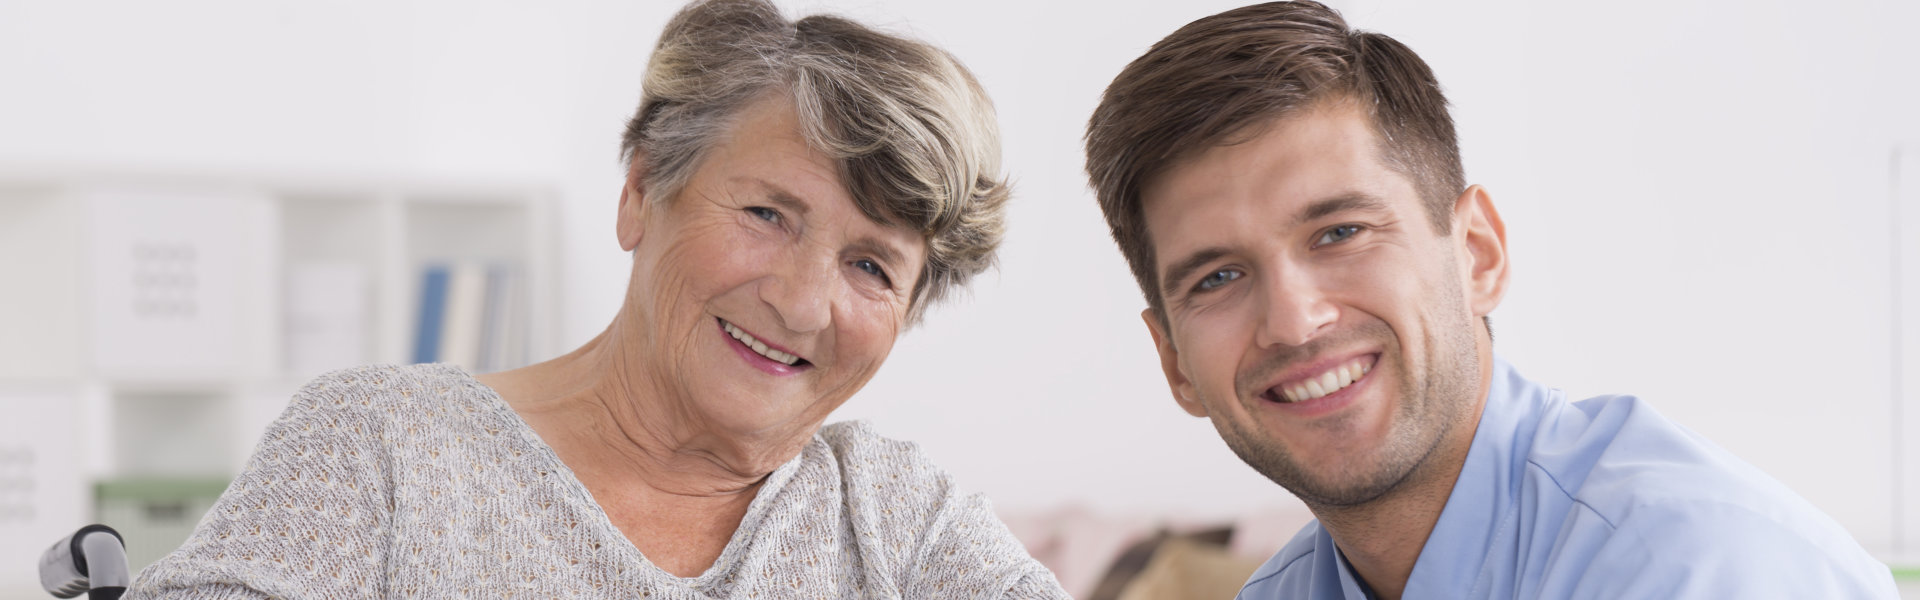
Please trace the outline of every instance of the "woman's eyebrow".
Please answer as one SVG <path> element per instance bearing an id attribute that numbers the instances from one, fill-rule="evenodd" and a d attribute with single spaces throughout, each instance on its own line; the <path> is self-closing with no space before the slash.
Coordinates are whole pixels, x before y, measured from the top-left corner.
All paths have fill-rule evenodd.
<path id="1" fill-rule="evenodd" d="M 903 255 L 894 245 L 870 236 L 862 236 L 853 240 L 851 247 L 859 251 L 871 254 L 884 263 L 890 265 L 902 265 Z"/>
<path id="2" fill-rule="evenodd" d="M 741 179 L 760 188 L 767 200 L 799 216 L 809 212 L 809 204 L 797 195 L 774 183 L 757 177 L 742 177 Z"/>
<path id="3" fill-rule="evenodd" d="M 809 204 L 794 194 L 774 183 L 755 177 L 742 177 L 741 179 L 760 188 L 769 201 L 798 215 L 805 215 L 809 210 Z M 850 243 L 852 248 L 868 253 L 890 265 L 902 265 L 905 255 L 894 245 L 872 236 L 861 236 Z"/>

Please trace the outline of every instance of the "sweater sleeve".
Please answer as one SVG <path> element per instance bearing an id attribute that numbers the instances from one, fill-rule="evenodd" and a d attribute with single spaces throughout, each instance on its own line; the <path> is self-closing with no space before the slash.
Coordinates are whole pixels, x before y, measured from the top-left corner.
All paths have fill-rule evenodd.
<path id="1" fill-rule="evenodd" d="M 389 472 L 381 454 L 379 422 L 373 416 L 382 408 L 373 386 L 361 385 L 360 379 L 380 375 L 350 371 L 324 376 L 299 392 L 281 417 L 270 426 L 250 460 L 180 548 L 141 571 L 126 595 L 127 600 L 262 598 L 364 598 L 385 596 L 384 571 L 392 510 Z"/>
<path id="2" fill-rule="evenodd" d="M 880 569 L 891 577 L 883 586 L 904 598 L 1061 599 L 1069 598 L 1050 571 L 1034 559 L 994 512 L 990 502 L 982 495 L 961 493 L 947 473 L 932 464 L 916 444 L 891 440 L 875 434 L 864 422 L 831 424 L 822 433 L 838 451 L 842 465 L 847 505 L 869 562 L 886 565 Z"/>
<path id="3" fill-rule="evenodd" d="M 1069 598 L 1050 571 L 1030 555 L 1024 546 L 1000 520 L 985 497 L 979 494 L 963 495 L 955 493 L 943 472 L 939 486 L 946 492 L 932 524 L 923 536 L 921 548 L 905 581 L 905 597 L 955 597 L 1016 600 Z"/>

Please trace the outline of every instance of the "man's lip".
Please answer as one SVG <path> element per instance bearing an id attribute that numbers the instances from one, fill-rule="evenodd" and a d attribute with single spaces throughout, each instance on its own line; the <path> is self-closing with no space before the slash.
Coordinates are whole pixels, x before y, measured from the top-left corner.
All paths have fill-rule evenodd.
<path id="1" fill-rule="evenodd" d="M 1278 390 L 1304 383 L 1311 377 L 1317 377 L 1324 372 L 1360 357 L 1371 356 L 1373 365 L 1377 367 L 1380 351 L 1360 351 L 1329 357 L 1316 359 L 1287 369 L 1258 389 L 1258 394 L 1264 395 L 1271 391 L 1278 395 Z"/>

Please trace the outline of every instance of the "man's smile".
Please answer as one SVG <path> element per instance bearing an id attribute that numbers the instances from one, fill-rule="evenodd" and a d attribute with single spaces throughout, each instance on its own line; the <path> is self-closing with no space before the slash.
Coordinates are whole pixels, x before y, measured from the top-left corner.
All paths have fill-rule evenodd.
<path id="1" fill-rule="evenodd" d="M 1372 368 L 1377 358 L 1378 354 L 1366 354 L 1343 361 L 1331 367 L 1288 379 L 1265 390 L 1262 397 L 1275 402 L 1293 403 L 1322 398 L 1349 387 L 1353 384 L 1362 380 Z"/>

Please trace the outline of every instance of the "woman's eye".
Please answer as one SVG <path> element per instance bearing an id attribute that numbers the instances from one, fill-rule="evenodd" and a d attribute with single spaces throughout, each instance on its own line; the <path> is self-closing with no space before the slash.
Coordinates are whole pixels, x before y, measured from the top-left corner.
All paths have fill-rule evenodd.
<path id="1" fill-rule="evenodd" d="M 1214 272 L 1201 279 L 1196 286 L 1196 290 L 1205 291 L 1215 289 L 1241 277 L 1243 273 L 1229 269 L 1222 269 Z"/>
<path id="2" fill-rule="evenodd" d="M 890 287 L 892 283 L 882 267 L 874 261 L 869 259 L 861 259 L 854 261 L 853 265 L 860 270 L 877 277 L 883 282 Z"/>
<path id="3" fill-rule="evenodd" d="M 753 206 L 745 209 L 746 211 L 763 220 L 772 223 L 776 223 L 780 222 L 780 213 L 774 209 L 758 206 Z"/>
<path id="4" fill-rule="evenodd" d="M 1315 243 L 1316 246 L 1340 242 L 1345 240 L 1358 233 L 1361 229 L 1360 225 L 1347 224 L 1336 226 L 1325 231 L 1321 237 Z"/>

